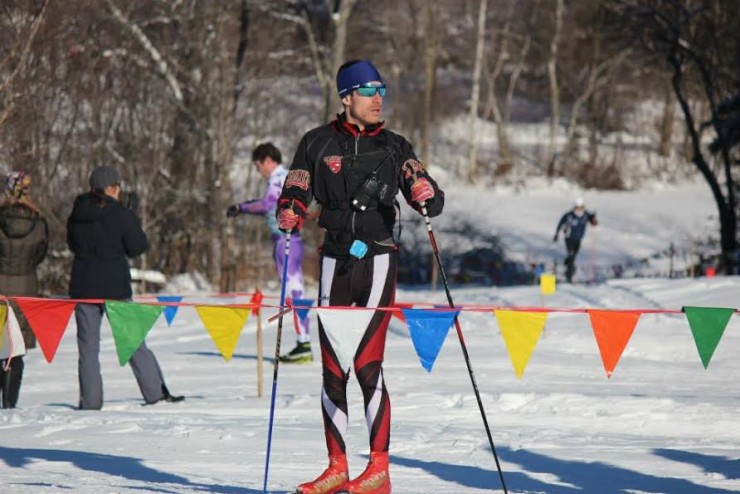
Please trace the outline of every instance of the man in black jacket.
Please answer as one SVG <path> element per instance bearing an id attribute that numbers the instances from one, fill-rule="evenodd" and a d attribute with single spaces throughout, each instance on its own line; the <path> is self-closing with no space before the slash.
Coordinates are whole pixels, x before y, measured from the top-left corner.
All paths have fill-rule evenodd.
<path id="1" fill-rule="evenodd" d="M 393 231 L 396 220 L 395 199 L 399 190 L 411 207 L 421 212 L 424 205 L 430 217 L 440 214 L 444 204 L 444 194 L 416 158 L 412 146 L 405 138 L 384 128 L 381 116 L 386 87 L 373 63 L 365 60 L 353 60 L 340 67 L 337 76 L 337 88 L 344 110 L 333 122 L 309 131 L 300 142 L 284 185 L 277 212 L 278 226 L 284 231 L 299 230 L 308 205 L 314 199 L 322 206 L 318 224 L 326 230 L 322 248 L 319 306 L 387 307 L 393 305 L 398 261 Z M 388 453 L 390 437 L 390 404 L 382 369 L 386 335 L 391 312 L 376 310 L 366 327 L 341 327 L 345 334 L 354 333 L 359 344 L 358 348 L 341 348 L 330 327 L 324 324 L 319 311 L 319 331 L 323 371 L 322 409 L 326 442 L 329 455 L 329 466 L 316 480 L 299 485 L 296 492 L 300 494 L 317 494 L 339 492 L 384 494 L 392 492 L 388 470 Z M 346 388 L 349 377 L 349 364 L 338 357 L 348 352 L 355 357 L 351 363 L 362 390 L 370 439 L 370 462 L 362 474 L 349 482 L 345 439 L 348 409 Z"/>
<path id="2" fill-rule="evenodd" d="M 121 189 L 120 176 L 114 168 L 107 166 L 99 166 L 92 171 L 89 181 L 91 191 L 77 197 L 67 224 L 67 243 L 74 256 L 69 289 L 69 296 L 75 299 L 103 299 L 130 300 L 132 296 L 130 271 L 127 258 L 139 256 L 148 249 L 148 240 L 135 213 L 121 204 L 119 200 Z M 105 306 L 101 303 L 77 303 L 75 310 L 79 354 L 78 371 L 80 390 L 80 409 L 101 409 L 103 404 L 103 387 L 99 361 L 100 331 Z M 181 401 L 184 397 L 171 395 L 167 389 L 158 362 L 153 354 L 143 342 L 129 361 L 145 402 L 150 405 L 161 401 Z"/>

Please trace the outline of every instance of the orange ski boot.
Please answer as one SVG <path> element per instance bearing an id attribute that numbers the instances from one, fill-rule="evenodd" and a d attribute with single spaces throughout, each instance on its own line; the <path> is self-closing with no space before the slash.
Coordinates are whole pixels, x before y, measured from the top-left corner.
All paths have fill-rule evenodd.
<path id="1" fill-rule="evenodd" d="M 329 466 L 318 478 L 310 482 L 303 483 L 297 487 L 295 494 L 335 494 L 341 489 L 345 487 L 349 479 L 347 459 L 345 455 L 329 456 Z"/>
<path id="2" fill-rule="evenodd" d="M 389 473 L 389 460 L 387 452 L 370 452 L 370 460 L 364 472 L 358 477 L 346 484 L 344 488 L 339 490 L 338 493 L 363 494 L 391 494 L 391 485 Z"/>

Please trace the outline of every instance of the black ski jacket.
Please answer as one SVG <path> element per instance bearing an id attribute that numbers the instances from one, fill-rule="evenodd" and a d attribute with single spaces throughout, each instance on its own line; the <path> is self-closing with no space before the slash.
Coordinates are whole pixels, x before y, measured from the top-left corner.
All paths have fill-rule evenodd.
<path id="1" fill-rule="evenodd" d="M 425 204 L 430 217 L 441 214 L 444 204 L 444 194 L 418 161 L 410 143 L 401 136 L 383 128 L 383 123 L 362 130 L 347 122 L 343 114 L 332 122 L 307 132 L 300 141 L 279 200 L 277 214 L 284 208 L 292 207 L 298 214 L 304 214 L 313 198 L 322 206 L 318 224 L 326 230 L 321 254 L 338 259 L 347 259 L 352 242 L 359 239 L 368 246 L 368 255 L 376 255 L 397 250 L 392 233 L 396 221 L 395 198 L 399 190 L 412 208 L 420 212 L 420 206 L 411 202 L 411 186 L 418 178 L 426 178 L 435 189 L 435 196 Z M 371 177 L 375 183 L 367 188 L 362 187 Z"/>
<path id="2" fill-rule="evenodd" d="M 145 252 L 148 247 L 148 240 L 135 213 L 111 197 L 87 193 L 77 196 L 67 224 L 67 243 L 74 256 L 69 289 L 69 294 L 72 298 L 93 299 L 129 299 L 132 295 L 130 271 L 127 257 L 135 257 Z"/>

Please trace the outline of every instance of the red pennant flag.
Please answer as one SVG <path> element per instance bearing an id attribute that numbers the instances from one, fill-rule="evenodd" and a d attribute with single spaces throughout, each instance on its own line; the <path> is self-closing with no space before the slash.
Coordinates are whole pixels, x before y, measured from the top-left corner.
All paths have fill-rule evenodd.
<path id="1" fill-rule="evenodd" d="M 77 303 L 73 301 L 34 299 L 19 299 L 14 300 L 22 312 L 36 337 L 47 362 L 51 364 L 59 344 L 68 324 L 72 313 Z"/>
<path id="2" fill-rule="evenodd" d="M 256 306 L 251 312 L 256 315 L 260 315 L 260 308 L 264 298 L 264 296 L 261 291 L 257 289 L 250 299 L 250 304 L 255 304 Z"/>
<path id="3" fill-rule="evenodd" d="M 413 303 L 394 302 L 393 308 L 406 309 L 412 309 L 414 305 Z M 392 311 L 392 315 L 400 320 L 406 324 L 406 319 L 403 310 Z"/>
<path id="4" fill-rule="evenodd" d="M 639 312 L 607 310 L 588 310 L 595 338 L 601 354 L 603 364 L 608 378 L 610 378 L 632 334 L 640 316 Z"/>

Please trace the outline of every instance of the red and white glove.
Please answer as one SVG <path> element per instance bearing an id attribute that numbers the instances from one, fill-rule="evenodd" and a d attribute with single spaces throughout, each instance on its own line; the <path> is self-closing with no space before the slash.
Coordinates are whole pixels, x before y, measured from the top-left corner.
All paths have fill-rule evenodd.
<path id="1" fill-rule="evenodd" d="M 290 208 L 284 208 L 279 211 L 277 215 L 277 221 L 278 227 L 281 231 L 286 232 L 290 232 L 294 230 L 300 230 L 302 218 L 294 211 Z"/>
<path id="2" fill-rule="evenodd" d="M 435 196 L 435 192 L 433 187 L 431 183 L 425 178 L 420 178 L 413 183 L 411 187 L 411 201 L 420 204 L 424 203 Z"/>

